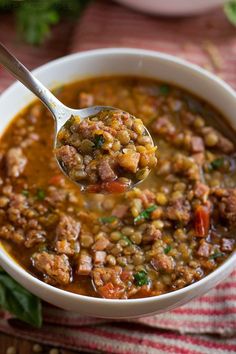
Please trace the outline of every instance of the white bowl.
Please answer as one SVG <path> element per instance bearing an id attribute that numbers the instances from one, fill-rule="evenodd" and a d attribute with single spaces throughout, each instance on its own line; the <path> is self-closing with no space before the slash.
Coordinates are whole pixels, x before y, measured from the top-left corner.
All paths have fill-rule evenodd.
<path id="1" fill-rule="evenodd" d="M 203 13 L 215 8 L 218 6 L 222 5 L 228 0 L 144 0 L 146 1 L 140 0 L 115 0 L 120 3 L 128 6 L 134 9 L 151 14 L 161 15 L 168 16 L 179 16 L 194 15 Z"/>
<path id="2" fill-rule="evenodd" d="M 136 49 L 121 48 L 119 49 L 103 49 L 70 55 L 49 63 L 34 71 L 34 73 L 46 86 L 51 87 L 73 81 L 80 78 L 110 75 L 134 75 L 158 79 L 176 84 L 192 92 L 205 99 L 223 113 L 236 129 L 236 95 L 232 88 L 212 74 L 196 66 L 172 56 L 156 52 Z M 119 300 L 112 300 L 83 296 L 64 291 L 49 285 L 39 280 L 28 273 L 8 255 L 4 248 L 0 246 L 0 263 L 7 272 L 28 290 L 48 302 L 65 309 L 75 311 L 85 315 L 108 318 L 130 318 L 167 311 L 184 304 L 190 300 L 205 293 L 223 279 L 227 277 L 235 265 L 236 253 L 232 254 L 219 268 L 203 279 L 185 288 L 155 297 L 141 299 Z M 0 96 L 0 132 L 3 133 L 5 128 L 17 113 L 35 97 L 19 83 L 15 83 Z"/>

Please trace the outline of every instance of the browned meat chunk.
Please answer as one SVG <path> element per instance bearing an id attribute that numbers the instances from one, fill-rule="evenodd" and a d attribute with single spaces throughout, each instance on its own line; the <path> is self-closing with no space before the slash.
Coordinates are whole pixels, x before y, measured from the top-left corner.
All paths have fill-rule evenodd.
<path id="1" fill-rule="evenodd" d="M 79 253 L 80 249 L 80 245 L 79 242 L 69 241 L 66 240 L 56 241 L 56 248 L 55 246 L 56 251 L 60 254 L 65 254 L 69 256 L 76 254 L 74 253 Z"/>
<path id="2" fill-rule="evenodd" d="M 110 268 L 99 268 L 99 267 L 94 269 L 92 273 L 94 284 L 98 292 L 102 297 L 106 298 L 115 299 L 124 298 L 125 296 L 125 283 L 120 279 L 122 270 L 120 267 L 116 267 L 112 269 Z"/>
<path id="3" fill-rule="evenodd" d="M 208 258 L 210 254 L 211 249 L 211 245 L 204 240 L 202 240 L 198 249 L 197 254 L 200 256 Z"/>
<path id="4" fill-rule="evenodd" d="M 69 241 L 73 240 L 77 240 L 79 236 L 81 227 L 80 222 L 75 220 L 75 219 L 68 215 L 65 215 L 65 214 L 61 216 L 59 223 L 56 230 L 56 233 L 58 240 L 67 240 Z"/>
<path id="5" fill-rule="evenodd" d="M 172 136 L 175 134 L 176 130 L 175 126 L 172 124 L 168 116 L 162 116 L 164 117 L 159 117 L 152 125 L 152 131 L 160 135 L 167 136 Z"/>
<path id="6" fill-rule="evenodd" d="M 22 229 L 15 229 L 14 226 L 8 224 L 3 226 L 0 229 L 0 238 L 10 240 L 18 244 L 21 244 L 25 241 L 24 232 Z"/>
<path id="7" fill-rule="evenodd" d="M 191 151 L 194 153 L 203 152 L 205 149 L 204 143 L 202 138 L 198 136 L 193 136 L 191 139 Z"/>
<path id="8" fill-rule="evenodd" d="M 24 170 L 27 160 L 23 153 L 21 148 L 10 148 L 6 154 L 6 159 L 7 175 L 10 177 L 18 178 L 20 175 Z"/>
<path id="9" fill-rule="evenodd" d="M 171 220 L 174 220 L 182 222 L 186 225 L 189 221 L 191 216 L 190 207 L 189 203 L 188 202 L 181 199 L 174 201 L 169 207 L 167 207 L 166 213 L 166 217 Z"/>
<path id="10" fill-rule="evenodd" d="M 98 238 L 92 247 L 93 250 L 96 251 L 104 251 L 106 249 L 110 242 L 106 237 L 102 236 Z"/>
<path id="11" fill-rule="evenodd" d="M 94 98 L 92 94 L 84 93 L 86 92 L 81 92 L 79 95 L 79 106 L 82 108 L 92 106 L 94 103 Z"/>
<path id="12" fill-rule="evenodd" d="M 122 204 L 118 204 L 112 211 L 112 215 L 117 217 L 119 218 L 123 218 L 127 212 L 128 210 L 128 206 Z"/>
<path id="13" fill-rule="evenodd" d="M 93 266 L 92 262 L 92 258 L 87 251 L 83 250 L 80 253 L 77 268 L 77 273 L 80 275 L 89 275 L 92 270 Z"/>
<path id="14" fill-rule="evenodd" d="M 42 230 L 32 229 L 34 230 L 29 230 L 26 235 L 26 240 L 24 244 L 28 248 L 32 247 L 40 243 L 43 243 L 45 240 L 46 232 Z"/>
<path id="15" fill-rule="evenodd" d="M 22 226 L 26 224 L 27 223 L 26 216 L 29 211 L 29 207 L 26 199 L 25 196 L 24 196 L 20 194 L 15 194 L 11 196 L 10 201 L 9 207 L 7 211 L 9 219 L 12 222 L 16 225 Z"/>
<path id="16" fill-rule="evenodd" d="M 168 273 L 172 271 L 174 269 L 175 263 L 172 257 L 167 255 L 163 253 L 164 254 L 160 253 L 162 254 L 157 254 L 156 256 L 152 258 L 151 263 L 154 269 L 158 271 L 163 271 Z"/>
<path id="17" fill-rule="evenodd" d="M 235 225 L 236 221 L 236 189 L 234 189 L 229 191 L 229 195 L 227 197 L 223 197 L 222 199 L 222 203 L 220 207 L 221 211 L 223 217 L 226 218 L 231 225 Z"/>
<path id="18" fill-rule="evenodd" d="M 112 167 L 112 161 L 111 161 L 108 159 L 103 159 L 99 164 L 98 168 L 98 172 L 100 177 L 102 181 L 106 181 L 113 180 L 117 178 L 117 176 L 114 171 Z"/>
<path id="19" fill-rule="evenodd" d="M 205 184 L 200 182 L 196 182 L 196 183 L 194 187 L 194 192 L 195 196 L 205 202 L 207 200 L 210 190 L 210 188 Z"/>
<path id="20" fill-rule="evenodd" d="M 147 226 L 144 230 L 144 235 L 142 239 L 142 242 L 145 244 L 152 243 L 158 239 L 160 239 L 162 235 L 161 231 L 155 228 L 155 226 L 151 224 L 147 224 Z"/>
<path id="21" fill-rule="evenodd" d="M 105 263 L 106 256 L 106 252 L 102 251 L 96 251 L 94 255 L 94 263 L 95 265 L 99 265 L 100 263 L 100 265 Z"/>
<path id="22" fill-rule="evenodd" d="M 81 161 L 81 156 L 79 155 L 74 147 L 69 145 L 66 145 L 62 146 L 56 150 L 56 155 L 58 159 L 66 168 L 66 169 L 70 170 L 76 167 Z"/>
<path id="23" fill-rule="evenodd" d="M 44 252 L 39 253 L 35 253 L 32 257 L 33 266 L 37 268 L 37 270 L 43 274 L 45 281 L 51 284 L 55 284 L 66 285 L 70 283 L 71 277 L 71 268 L 68 259 L 67 255 L 58 255 L 50 253 Z"/>
<path id="24" fill-rule="evenodd" d="M 234 239 L 222 238 L 221 250 L 224 252 L 229 252 L 233 251 L 234 247 L 235 241 Z"/>

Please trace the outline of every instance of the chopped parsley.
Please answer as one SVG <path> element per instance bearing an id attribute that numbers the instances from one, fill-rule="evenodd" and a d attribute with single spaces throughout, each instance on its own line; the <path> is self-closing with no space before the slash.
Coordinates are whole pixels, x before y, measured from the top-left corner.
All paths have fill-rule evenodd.
<path id="1" fill-rule="evenodd" d="M 142 212 L 134 219 L 134 223 L 136 223 L 144 219 L 149 219 L 150 215 L 153 211 L 157 209 L 157 205 L 153 205 L 149 207 Z"/>
<path id="2" fill-rule="evenodd" d="M 164 249 L 164 253 L 167 254 L 169 253 L 172 248 L 170 245 L 167 245 Z"/>
<path id="3" fill-rule="evenodd" d="M 212 255 L 210 255 L 209 259 L 215 259 L 221 257 L 225 256 L 223 255 L 225 254 L 216 250 Z"/>
<path id="4" fill-rule="evenodd" d="M 22 190 L 21 194 L 22 192 L 22 196 L 23 195 L 26 197 L 30 196 L 29 195 L 29 191 L 27 190 Z"/>
<path id="5" fill-rule="evenodd" d="M 147 285 L 149 283 L 149 279 L 147 274 L 146 271 L 142 270 L 143 271 L 140 271 L 134 274 L 134 281 L 136 286 L 140 286 Z"/>
<path id="6" fill-rule="evenodd" d="M 36 195 L 37 199 L 40 200 L 44 200 L 46 196 L 45 190 L 41 189 L 38 189 Z"/>
<path id="7" fill-rule="evenodd" d="M 160 93 L 160 94 L 165 96 L 166 94 L 167 96 L 170 91 L 170 89 L 169 85 L 165 84 L 163 84 L 159 87 Z"/>
<path id="8" fill-rule="evenodd" d="M 129 245 L 133 244 L 132 243 L 132 242 L 127 236 L 123 235 L 122 234 L 122 239 L 126 241 L 128 244 Z"/>
<path id="9" fill-rule="evenodd" d="M 117 220 L 117 217 L 115 216 L 110 216 L 106 217 L 100 217 L 99 220 L 101 223 L 112 223 Z"/>
<path id="10" fill-rule="evenodd" d="M 215 170 L 219 169 L 224 166 L 225 158 L 223 157 L 219 157 L 221 158 L 218 158 L 212 161 L 210 165 L 211 165 L 211 168 Z"/>
<path id="11" fill-rule="evenodd" d="M 105 141 L 105 139 L 103 135 L 95 135 L 94 140 L 93 138 L 94 148 L 98 149 L 101 148 Z"/>

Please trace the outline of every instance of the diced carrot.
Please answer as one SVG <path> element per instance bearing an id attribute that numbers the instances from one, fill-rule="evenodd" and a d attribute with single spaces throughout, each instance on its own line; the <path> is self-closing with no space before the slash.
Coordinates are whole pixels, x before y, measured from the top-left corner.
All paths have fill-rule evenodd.
<path id="1" fill-rule="evenodd" d="M 124 282 L 128 281 L 131 277 L 132 276 L 132 272 L 130 271 L 123 270 L 120 276 L 121 280 Z"/>
<path id="2" fill-rule="evenodd" d="M 194 218 L 194 225 L 196 236 L 201 237 L 205 237 L 208 235 L 210 224 L 210 213 L 209 209 L 206 206 L 200 205 L 196 208 Z"/>
<path id="3" fill-rule="evenodd" d="M 63 177 L 60 175 L 55 175 L 49 179 L 49 184 L 55 185 L 59 185 L 62 180 Z"/>
<path id="4" fill-rule="evenodd" d="M 86 189 L 87 192 L 90 193 L 97 193 L 101 192 L 101 184 L 91 184 L 93 185 L 89 185 Z"/>
<path id="5" fill-rule="evenodd" d="M 117 181 L 110 181 L 112 182 L 107 182 L 103 183 L 103 190 L 109 193 L 121 193 L 125 192 L 128 188 L 128 185 L 125 183 L 124 183 Z"/>
<path id="6" fill-rule="evenodd" d="M 112 299 L 117 299 L 121 298 L 122 294 L 122 288 L 118 287 L 119 286 L 114 286 L 113 283 L 110 282 L 106 284 L 98 289 L 98 290 L 100 294 L 103 298 Z"/>

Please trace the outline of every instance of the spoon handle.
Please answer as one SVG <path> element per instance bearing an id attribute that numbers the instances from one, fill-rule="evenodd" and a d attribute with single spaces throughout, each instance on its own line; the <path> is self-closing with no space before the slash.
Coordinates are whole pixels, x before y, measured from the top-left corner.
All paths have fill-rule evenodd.
<path id="1" fill-rule="evenodd" d="M 4 45 L 0 43 L 0 63 L 17 79 L 32 92 L 43 102 L 52 113 L 55 119 L 66 111 L 66 107 L 37 79 L 33 76 L 27 68 L 13 55 L 6 49 Z"/>

